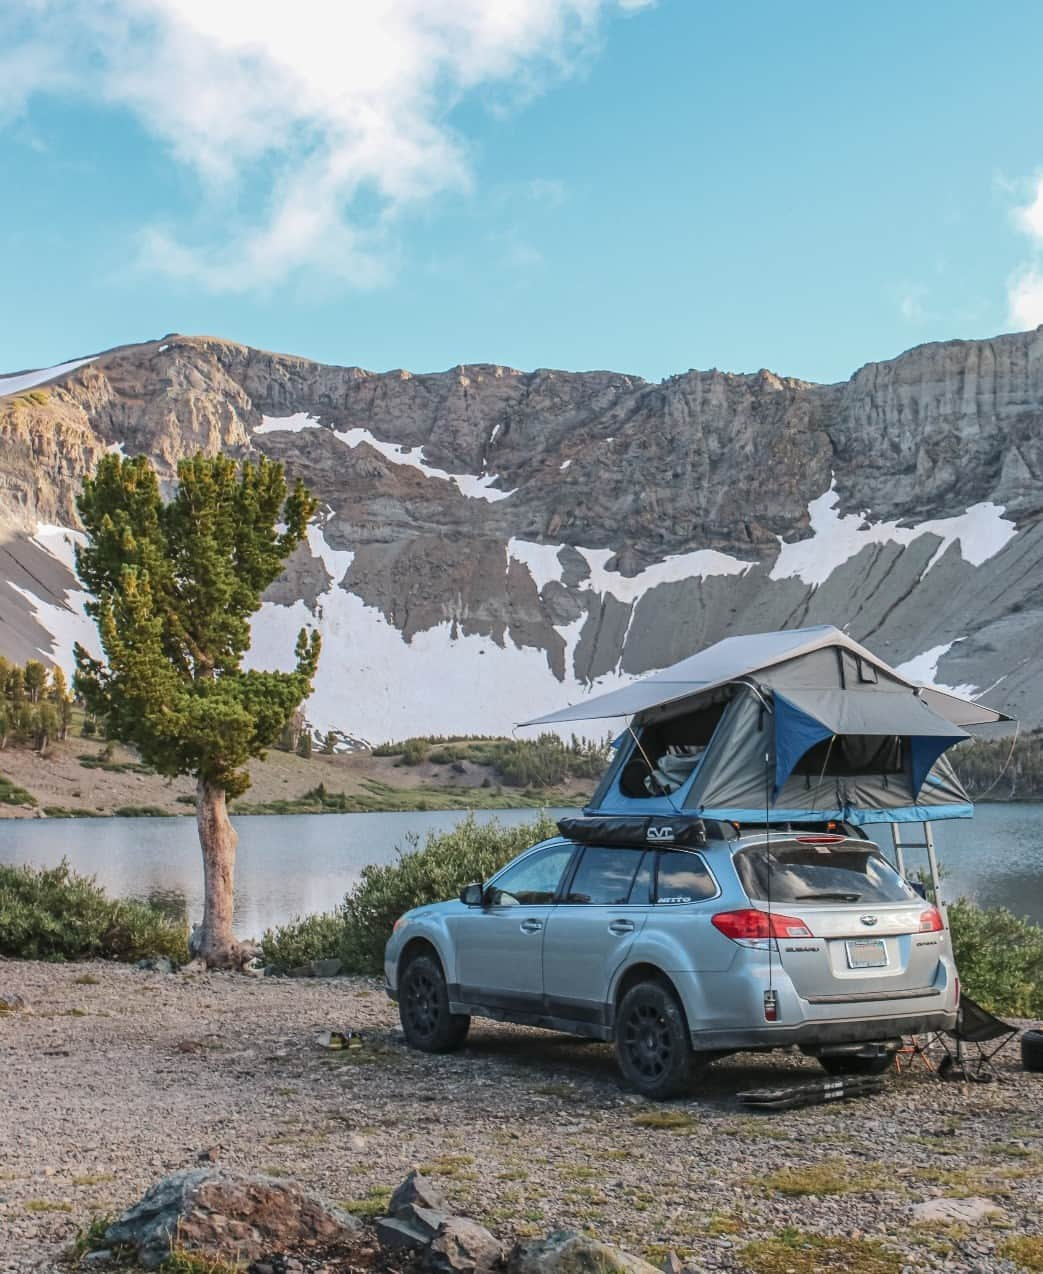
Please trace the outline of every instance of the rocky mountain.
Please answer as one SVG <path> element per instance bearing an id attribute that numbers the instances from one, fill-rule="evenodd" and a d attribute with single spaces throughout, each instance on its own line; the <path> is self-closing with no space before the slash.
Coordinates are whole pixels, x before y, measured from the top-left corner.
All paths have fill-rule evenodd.
<path id="1" fill-rule="evenodd" d="M 661 667 L 727 634 L 832 621 L 920 679 L 972 692 L 1034 724 L 1043 720 L 1043 689 L 1036 676 L 1043 640 L 1043 332 L 920 346 L 891 361 L 866 365 L 844 384 L 818 385 L 776 375 L 689 371 L 659 383 L 612 372 L 575 373 L 468 364 L 436 375 L 329 366 L 211 338 L 174 335 L 0 380 L 0 652 L 20 658 L 40 653 L 68 665 L 73 640 L 95 644 L 71 567 L 77 485 L 106 450 L 147 454 L 168 479 L 182 456 L 199 449 L 275 456 L 307 481 L 322 503 L 308 541 L 267 596 L 256 623 L 252 657 L 258 665 L 287 666 L 299 626 L 318 623 L 326 640 L 310 719 L 376 740 L 416 733 L 508 730 L 517 721 Z"/>

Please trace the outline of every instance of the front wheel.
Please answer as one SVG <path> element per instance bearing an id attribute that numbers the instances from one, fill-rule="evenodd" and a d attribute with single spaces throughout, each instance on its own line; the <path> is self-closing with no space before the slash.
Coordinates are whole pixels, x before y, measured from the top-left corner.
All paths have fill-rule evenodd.
<path id="1" fill-rule="evenodd" d="M 434 956 L 418 955 L 411 960 L 401 976 L 399 988 L 399 1011 L 401 1023 L 408 1045 L 423 1052 L 442 1053 L 454 1051 L 462 1046 L 470 1027 L 470 1016 L 450 1013 L 447 985 L 441 968 Z"/>
<path id="2" fill-rule="evenodd" d="M 830 1076 L 872 1076 L 884 1074 L 892 1065 L 894 1058 L 894 1051 L 889 1050 L 874 1055 L 843 1054 L 825 1055 L 818 1058 L 819 1063 Z"/>
<path id="3" fill-rule="evenodd" d="M 616 1021 L 615 1048 L 618 1067 L 628 1084 L 646 1097 L 661 1101 L 684 1092 L 691 1076 L 692 1056 L 687 1027 L 682 1009 L 673 993 L 660 982 L 649 981 L 637 984 L 628 991 L 621 1002 Z"/>

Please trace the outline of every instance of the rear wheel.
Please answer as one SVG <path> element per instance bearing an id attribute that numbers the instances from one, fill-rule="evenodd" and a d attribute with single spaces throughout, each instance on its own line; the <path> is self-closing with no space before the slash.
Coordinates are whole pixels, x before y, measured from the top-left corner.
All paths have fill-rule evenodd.
<path id="1" fill-rule="evenodd" d="M 470 1024 L 470 1016 L 450 1013 L 448 991 L 443 972 L 436 958 L 428 955 L 417 955 L 409 963 L 401 975 L 399 989 L 399 1011 L 401 1024 L 408 1044 L 418 1050 L 433 1053 L 441 1053 L 453 1051 L 461 1047 L 467 1035 Z"/>
<path id="2" fill-rule="evenodd" d="M 884 1074 L 891 1066 L 894 1059 L 894 1053 L 891 1049 L 881 1053 L 869 1055 L 851 1054 L 837 1054 L 821 1056 L 817 1059 L 825 1071 L 832 1076 L 868 1076 Z"/>
<path id="3" fill-rule="evenodd" d="M 680 1094 L 686 1087 L 692 1074 L 692 1054 L 684 1014 L 673 992 L 660 982 L 646 981 L 633 986 L 623 997 L 616 1019 L 615 1044 L 617 1063 L 624 1078 L 630 1086 L 649 1098 L 663 1100 Z"/>

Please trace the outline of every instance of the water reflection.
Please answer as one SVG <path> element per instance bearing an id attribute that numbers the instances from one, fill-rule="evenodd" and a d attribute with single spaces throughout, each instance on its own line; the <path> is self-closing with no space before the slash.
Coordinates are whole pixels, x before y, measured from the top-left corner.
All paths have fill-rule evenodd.
<path id="1" fill-rule="evenodd" d="M 265 928 L 299 915 L 333 908 L 358 879 L 363 865 L 391 861 L 397 848 L 409 849 L 411 836 L 454 827 L 464 814 L 443 812 L 250 817 L 235 820 L 240 833 L 235 922 L 242 935 L 259 935 Z M 65 856 L 76 870 L 95 875 L 111 894 L 152 900 L 179 917 L 185 914 L 194 922 L 202 915 L 202 869 L 194 819 L 0 820 L 0 861 L 50 867 Z M 962 894 L 988 905 L 1004 905 L 1043 924 L 1043 805 L 982 805 L 974 819 L 935 824 L 939 857 L 945 870 L 944 895 L 950 899 Z M 477 820 L 515 824 L 533 820 L 535 810 L 478 811 Z M 888 843 L 887 828 L 881 828 L 880 839 Z M 917 867 L 917 859 L 910 853 L 910 867 Z"/>

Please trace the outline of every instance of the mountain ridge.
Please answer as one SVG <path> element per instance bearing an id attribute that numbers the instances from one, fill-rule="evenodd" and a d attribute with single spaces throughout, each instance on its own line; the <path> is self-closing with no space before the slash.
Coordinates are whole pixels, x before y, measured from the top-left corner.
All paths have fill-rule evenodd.
<path id="1" fill-rule="evenodd" d="M 494 364 L 459 364 L 440 373 L 376 372 L 259 350 L 217 337 L 168 335 L 0 381 L 0 651 L 21 659 L 38 652 L 67 663 L 72 631 L 85 632 L 64 528 L 74 529 L 77 485 L 106 450 L 147 454 L 167 481 L 182 456 L 197 450 L 271 454 L 308 482 L 323 504 L 308 541 L 266 598 L 254 639 L 257 659 L 278 659 L 292 627 L 317 622 L 327 633 L 326 665 L 338 661 L 341 674 L 322 673 L 311 711 L 318 721 L 367 736 L 508 728 L 513 720 L 658 668 L 734 632 L 836 621 L 895 664 L 914 665 L 926 679 L 975 691 L 1034 722 L 1043 719 L 1043 698 L 1030 669 L 1043 644 L 1043 328 L 981 341 L 938 341 L 859 368 L 848 381 L 822 385 L 776 374 L 689 370 L 656 382 L 613 371 L 520 370 Z M 347 687 L 363 678 L 371 699 L 363 708 Z"/>

